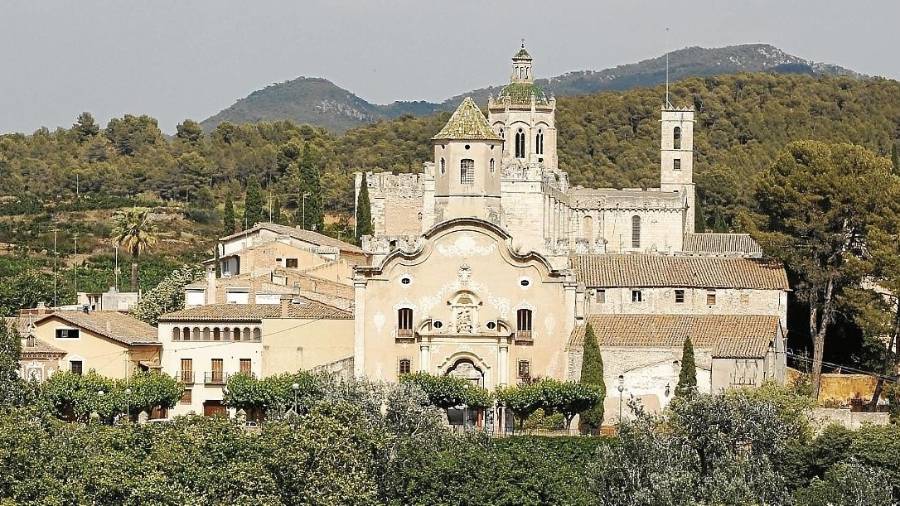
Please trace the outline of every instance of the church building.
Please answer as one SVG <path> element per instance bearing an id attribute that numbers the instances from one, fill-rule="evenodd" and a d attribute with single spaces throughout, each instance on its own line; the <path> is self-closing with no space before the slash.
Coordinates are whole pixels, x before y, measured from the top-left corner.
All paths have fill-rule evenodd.
<path id="1" fill-rule="evenodd" d="M 693 169 L 694 109 L 663 104 L 660 114 L 660 187 L 651 189 L 586 188 L 569 185 L 567 173 L 558 167 L 556 101 L 534 82 L 533 59 L 523 46 L 513 56 L 510 83 L 487 102 L 487 116 L 467 97 L 432 139 L 433 157 L 419 174 L 357 173 L 356 192 L 368 185 L 374 234 L 363 238 L 363 250 L 372 257 L 369 265 L 357 265 L 354 276 L 354 374 L 393 382 L 402 373 L 421 371 L 461 376 L 490 389 L 537 377 L 576 379 L 580 376 L 582 346 L 586 324 L 591 323 L 603 352 L 608 393 L 621 384 L 623 395 L 638 398 L 650 409 L 666 405 L 679 377 L 682 343 L 690 336 L 696 348 L 698 385 L 703 392 L 784 379 L 784 341 L 788 284 L 783 267 L 764 258 L 757 244 L 746 234 L 696 233 L 694 219 L 696 203 Z"/>

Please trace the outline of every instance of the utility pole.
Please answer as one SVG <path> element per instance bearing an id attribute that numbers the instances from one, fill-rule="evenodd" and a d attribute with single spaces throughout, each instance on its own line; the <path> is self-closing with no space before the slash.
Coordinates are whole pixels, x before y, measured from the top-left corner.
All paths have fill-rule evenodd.
<path id="1" fill-rule="evenodd" d="M 114 269 L 115 281 L 115 287 L 117 293 L 119 290 L 119 276 L 118 253 L 118 245 L 114 245 L 115 251 L 115 265 Z"/>
<path id="2" fill-rule="evenodd" d="M 78 262 L 77 255 L 78 255 L 77 244 L 78 235 L 76 232 L 74 235 L 74 254 L 75 258 L 74 269 L 74 289 L 76 300 L 76 305 L 77 303 L 78 286 L 78 282 L 77 275 L 78 277 L 77 262 Z"/>
<path id="3" fill-rule="evenodd" d="M 53 268 L 53 272 L 54 274 L 53 278 L 54 294 L 53 307 L 58 307 L 58 261 L 57 238 L 57 234 L 58 230 L 55 226 L 52 230 L 53 234 L 54 261 Z"/>
<path id="4" fill-rule="evenodd" d="M 305 219 L 305 198 L 310 194 L 307 192 L 303 192 L 302 195 L 302 225 L 304 230 L 306 230 L 307 229 Z"/>

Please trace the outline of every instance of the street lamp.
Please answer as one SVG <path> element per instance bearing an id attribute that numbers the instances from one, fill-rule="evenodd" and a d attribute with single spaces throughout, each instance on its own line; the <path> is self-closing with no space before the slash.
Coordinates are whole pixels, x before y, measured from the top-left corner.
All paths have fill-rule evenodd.
<path id="1" fill-rule="evenodd" d="M 620 395 L 619 410 L 619 416 L 618 418 L 620 425 L 622 420 L 622 405 L 624 386 L 624 375 L 619 374 L 618 378 L 618 382 L 617 389 Z"/>
<path id="2" fill-rule="evenodd" d="M 293 405 L 294 414 L 296 415 L 297 413 L 297 399 L 298 393 L 300 386 L 299 384 L 295 382 L 291 386 L 293 393 L 294 398 Z"/>

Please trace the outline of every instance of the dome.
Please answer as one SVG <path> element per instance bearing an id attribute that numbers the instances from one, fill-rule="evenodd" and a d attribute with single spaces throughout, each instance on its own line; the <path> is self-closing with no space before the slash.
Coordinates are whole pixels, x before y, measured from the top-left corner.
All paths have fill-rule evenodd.
<path id="1" fill-rule="evenodd" d="M 549 100 L 541 87 L 532 82 L 512 82 L 504 87 L 498 95 L 497 102 L 504 102 L 508 97 L 511 104 L 531 104 L 532 96 L 536 104 L 548 104 Z"/>

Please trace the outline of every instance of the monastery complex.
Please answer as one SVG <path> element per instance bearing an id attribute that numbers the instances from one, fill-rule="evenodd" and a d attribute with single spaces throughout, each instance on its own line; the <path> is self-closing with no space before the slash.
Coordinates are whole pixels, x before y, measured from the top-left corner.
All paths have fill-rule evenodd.
<path id="1" fill-rule="evenodd" d="M 188 390 L 172 414 L 223 412 L 222 389 L 229 375 L 242 372 L 263 376 L 308 368 L 395 382 L 401 374 L 419 371 L 463 377 L 490 389 L 539 377 L 578 380 L 586 325 L 592 325 L 603 355 L 609 403 L 618 403 L 615 386 L 653 411 L 670 402 L 679 375 L 683 342 L 689 336 L 695 346 L 698 387 L 706 392 L 784 380 L 788 281 L 783 267 L 764 258 L 758 245 L 748 235 L 697 233 L 694 221 L 696 202 L 693 174 L 695 110 L 666 103 L 660 109 L 659 187 L 650 190 L 572 187 L 557 161 L 556 100 L 534 83 L 532 58 L 523 46 L 513 57 L 510 83 L 487 102 L 486 115 L 471 98 L 465 98 L 444 127 L 432 136 L 433 156 L 417 174 L 358 173 L 355 180 L 357 197 L 365 184 L 369 196 L 374 233 L 357 246 L 298 228 L 266 223 L 219 240 L 217 259 L 207 261 L 207 278 L 186 287 L 186 309 L 161 316 L 158 328 L 136 325 L 124 333 L 111 324 L 110 310 L 59 312 L 31 317 L 23 350 L 23 373 L 44 377 L 58 369 L 94 369 L 119 378 L 143 368 L 160 369 L 183 380 Z"/>

